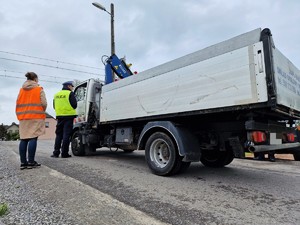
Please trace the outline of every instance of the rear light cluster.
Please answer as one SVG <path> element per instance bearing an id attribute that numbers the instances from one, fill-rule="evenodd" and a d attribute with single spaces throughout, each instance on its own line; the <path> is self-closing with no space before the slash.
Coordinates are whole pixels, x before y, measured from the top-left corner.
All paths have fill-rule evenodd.
<path id="1" fill-rule="evenodd" d="M 266 141 L 267 140 L 267 136 L 266 136 L 265 132 L 259 131 L 254 131 L 251 133 L 252 141 L 255 143 L 261 143 Z"/>
<path id="2" fill-rule="evenodd" d="M 267 136 L 265 132 L 261 131 L 254 131 L 252 132 L 251 133 L 251 138 L 254 143 L 262 143 L 267 141 Z M 287 134 L 283 134 L 282 141 L 286 143 L 287 142 L 295 142 L 295 134 L 293 133 L 285 133 Z"/>
<path id="3" fill-rule="evenodd" d="M 283 140 L 286 142 L 295 142 L 295 135 L 292 133 L 287 133 L 289 134 L 285 134 Z"/>

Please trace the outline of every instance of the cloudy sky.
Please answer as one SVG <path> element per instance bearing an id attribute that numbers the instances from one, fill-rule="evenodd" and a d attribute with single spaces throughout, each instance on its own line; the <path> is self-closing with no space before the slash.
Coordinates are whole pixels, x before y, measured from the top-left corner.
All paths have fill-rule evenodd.
<path id="1" fill-rule="evenodd" d="M 271 28 L 276 47 L 290 59 L 300 69 L 300 30 L 299 26 L 300 16 L 300 0 L 163 0 L 132 0 L 128 1 L 116 0 L 96 0 L 110 11 L 110 4 L 114 2 L 115 14 L 115 32 L 116 54 L 121 57 L 126 56 L 127 62 L 133 64 L 132 70 L 140 72 L 189 53 L 193 52 L 257 28 Z M 47 113 L 55 115 L 52 105 L 52 100 L 54 93 L 62 88 L 61 82 L 72 80 L 84 80 L 92 77 L 103 79 L 104 72 L 101 60 L 101 55 L 110 55 L 110 15 L 93 6 L 91 0 L 28 0 L 24 1 L 16 0 L 1 0 L 0 19 L 0 124 L 8 125 L 14 122 L 18 123 L 15 114 L 15 102 L 20 88 L 25 80 L 25 72 L 34 71 L 39 75 L 40 85 L 44 87 L 48 102 Z"/>

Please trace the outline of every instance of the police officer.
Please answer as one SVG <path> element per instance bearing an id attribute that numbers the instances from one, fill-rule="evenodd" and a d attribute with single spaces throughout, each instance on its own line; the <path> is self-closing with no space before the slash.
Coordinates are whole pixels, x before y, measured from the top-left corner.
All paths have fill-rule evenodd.
<path id="1" fill-rule="evenodd" d="M 72 93 L 74 86 L 72 81 L 68 81 L 63 83 L 63 87 L 61 91 L 57 92 L 54 96 L 53 104 L 56 114 L 57 123 L 56 128 L 56 136 L 53 154 L 52 153 L 51 157 L 58 158 L 60 153 L 62 158 L 67 158 L 72 156 L 69 153 L 70 136 L 72 132 L 73 126 L 73 121 L 76 116 L 77 101 L 73 92 Z"/>

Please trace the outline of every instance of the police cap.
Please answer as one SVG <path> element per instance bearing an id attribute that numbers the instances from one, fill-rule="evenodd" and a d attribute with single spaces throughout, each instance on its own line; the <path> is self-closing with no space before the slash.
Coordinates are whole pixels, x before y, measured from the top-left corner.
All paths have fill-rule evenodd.
<path id="1" fill-rule="evenodd" d="M 73 81 L 67 81 L 62 84 L 64 86 L 72 85 L 70 86 L 74 87 Z"/>

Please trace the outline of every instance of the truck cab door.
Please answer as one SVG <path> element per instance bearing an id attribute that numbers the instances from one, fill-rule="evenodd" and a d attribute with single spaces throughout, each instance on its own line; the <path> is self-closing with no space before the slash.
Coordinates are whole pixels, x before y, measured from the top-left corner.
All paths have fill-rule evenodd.
<path id="1" fill-rule="evenodd" d="M 77 107 L 76 111 L 78 116 L 77 116 L 76 120 L 77 124 L 79 122 L 85 122 L 87 117 L 86 105 L 87 99 L 87 91 L 88 81 L 83 83 L 82 83 L 78 86 L 75 88 L 74 92 L 77 102 Z"/>
<path id="2" fill-rule="evenodd" d="M 94 123 L 96 121 L 94 120 L 99 120 L 100 112 L 100 106 L 101 84 L 99 81 L 92 79 L 80 84 L 75 88 L 74 93 L 77 100 L 77 109 L 76 109 L 78 117 L 76 122 L 90 122 L 92 119 Z"/>

